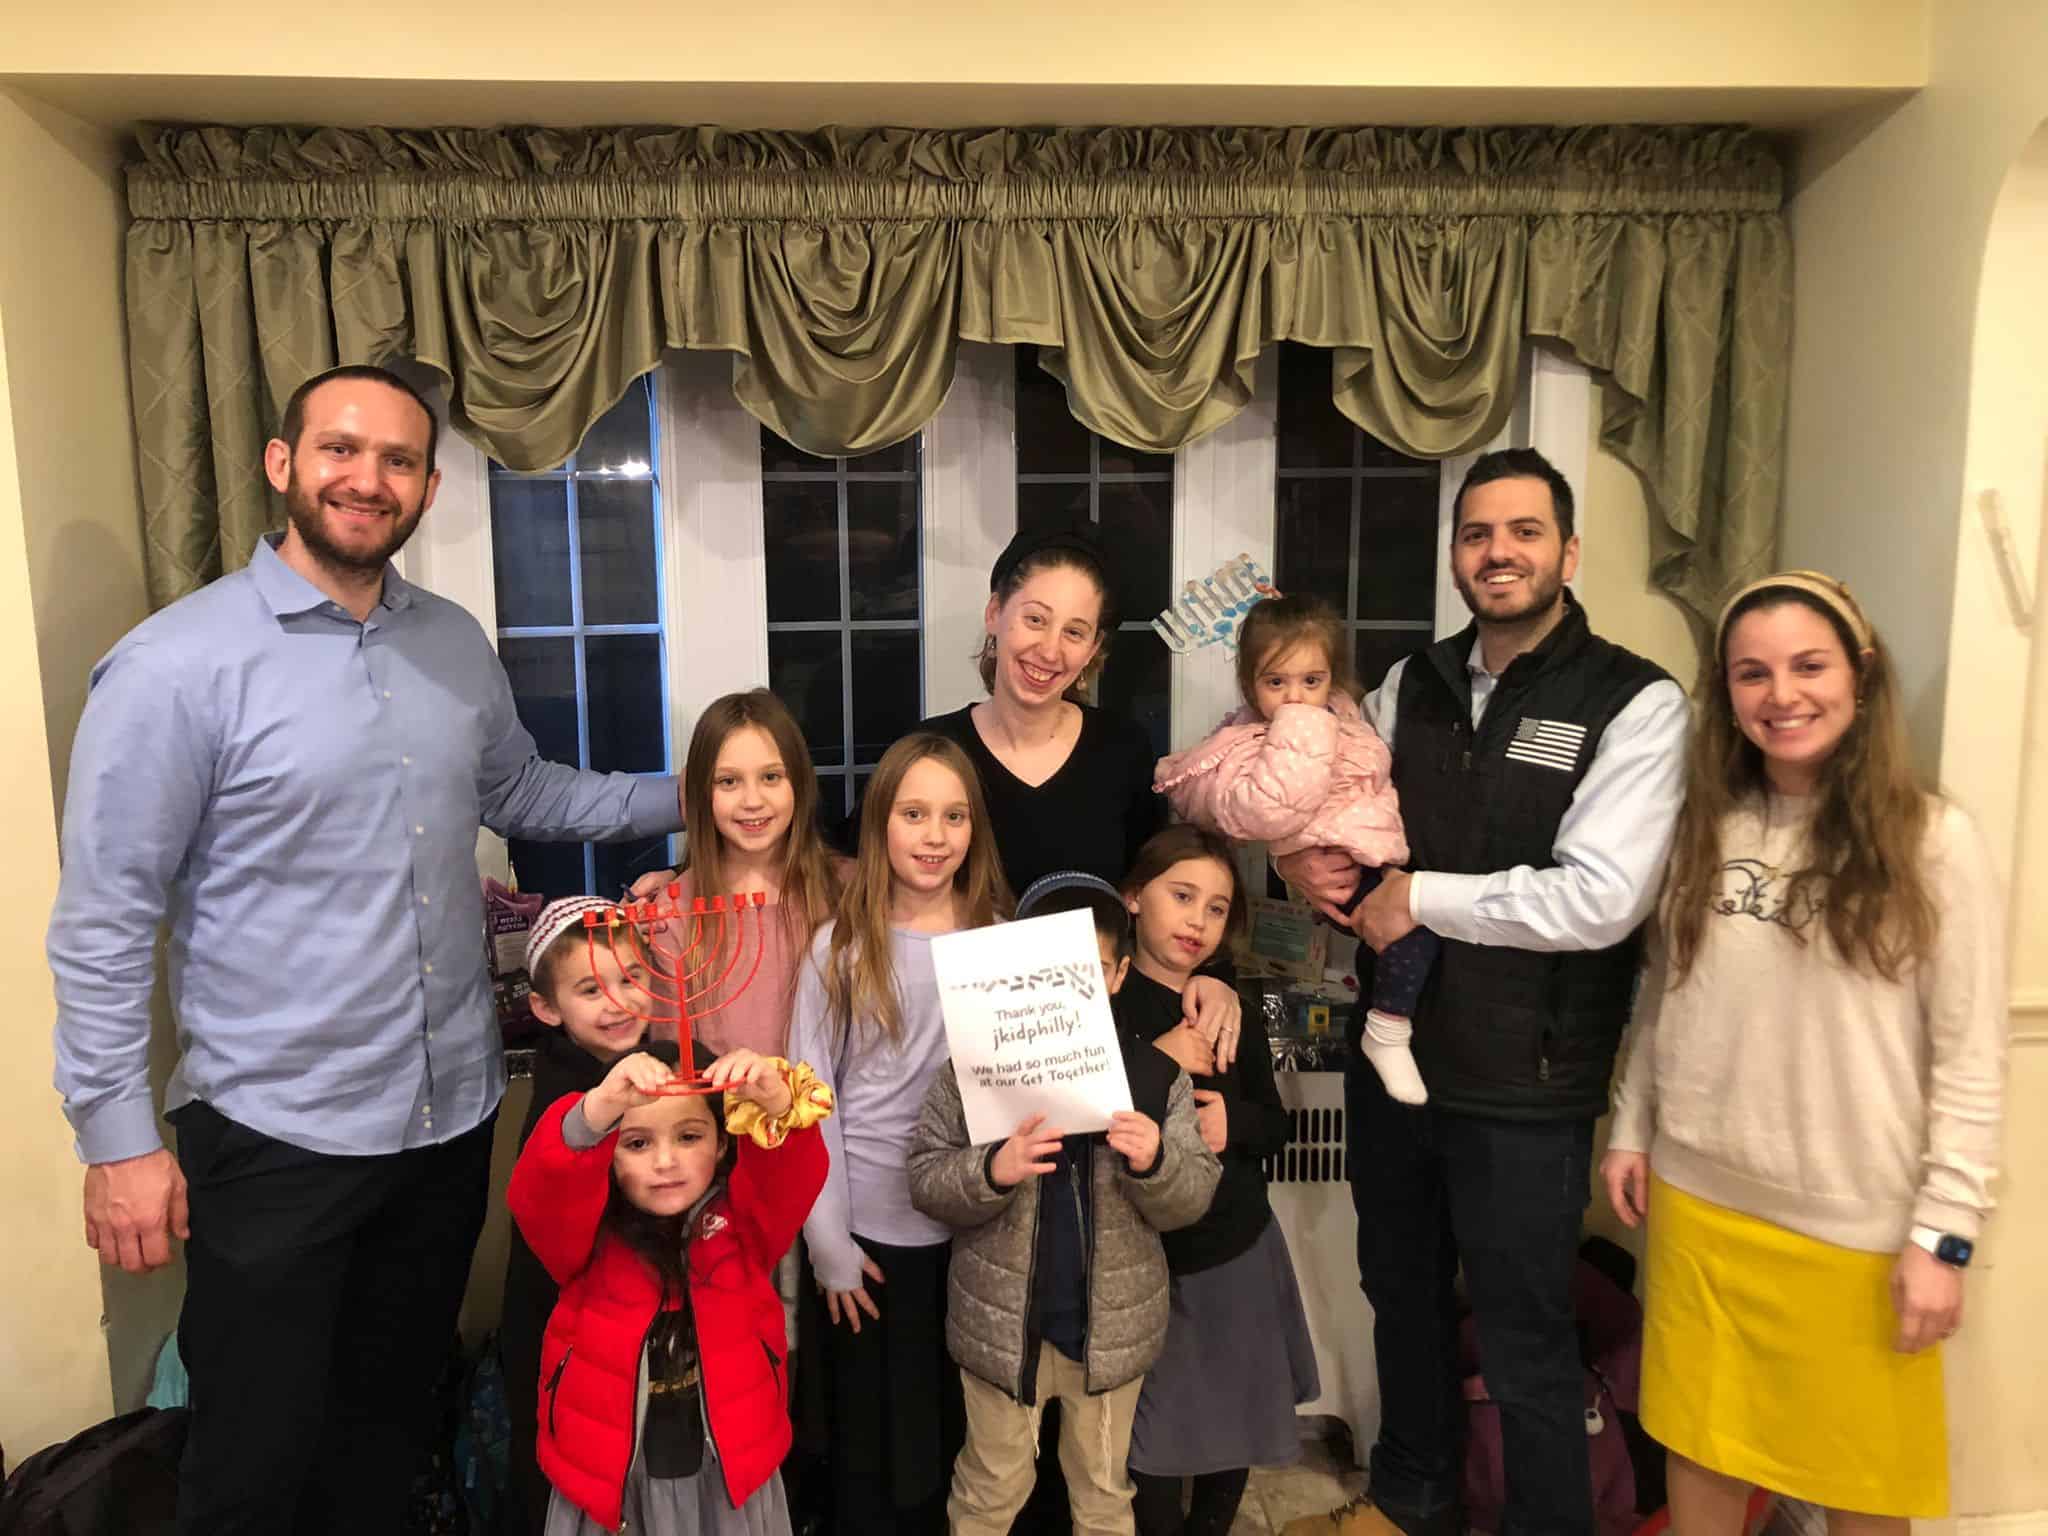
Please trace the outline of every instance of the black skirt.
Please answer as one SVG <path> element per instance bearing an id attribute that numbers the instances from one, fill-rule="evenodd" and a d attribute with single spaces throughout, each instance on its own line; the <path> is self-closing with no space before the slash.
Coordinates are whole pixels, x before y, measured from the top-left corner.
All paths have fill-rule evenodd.
<path id="1" fill-rule="evenodd" d="M 965 1414 L 958 1369 L 947 1355 L 945 1329 L 949 1244 L 897 1248 L 856 1235 L 856 1240 L 884 1274 L 883 1283 L 867 1285 L 881 1318 L 862 1316 L 860 1333 L 832 1322 L 807 1262 L 799 1305 L 798 1443 L 828 1461 L 834 1531 L 840 1536 L 945 1530 L 945 1503 L 955 1460 L 965 1440 Z"/>

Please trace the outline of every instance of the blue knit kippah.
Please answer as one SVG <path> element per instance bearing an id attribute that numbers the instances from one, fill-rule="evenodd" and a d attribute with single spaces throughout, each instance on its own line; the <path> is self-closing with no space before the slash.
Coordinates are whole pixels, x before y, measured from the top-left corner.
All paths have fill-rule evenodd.
<path id="1" fill-rule="evenodd" d="M 1098 876 L 1077 870 L 1049 873 L 1032 882 L 1017 902 L 1016 916 L 1019 921 L 1030 916 L 1034 907 L 1055 893 L 1064 890 L 1082 890 L 1109 897 L 1122 911 L 1122 896 L 1113 885 Z"/>

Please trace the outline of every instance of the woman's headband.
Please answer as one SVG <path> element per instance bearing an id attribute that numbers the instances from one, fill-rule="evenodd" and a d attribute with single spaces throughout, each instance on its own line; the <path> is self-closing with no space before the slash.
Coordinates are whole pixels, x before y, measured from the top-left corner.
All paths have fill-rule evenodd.
<path id="1" fill-rule="evenodd" d="M 1848 629 L 1859 652 L 1873 650 L 1875 646 L 1874 632 L 1846 585 L 1823 573 L 1810 570 L 1791 570 L 1777 573 L 1747 584 L 1730 596 L 1722 608 L 1715 630 L 1715 651 L 1718 656 L 1722 653 L 1731 616 L 1744 601 L 1759 593 L 1775 590 L 1789 590 L 1816 599 Z"/>
<path id="2" fill-rule="evenodd" d="M 1037 555 L 1053 552 L 1070 553 L 1082 557 L 1097 570 L 1105 569 L 1105 558 L 1101 544 L 1091 532 L 1079 526 L 1017 533 L 998 557 L 991 570 L 990 592 L 999 592 L 1008 578 L 1027 560 Z"/>

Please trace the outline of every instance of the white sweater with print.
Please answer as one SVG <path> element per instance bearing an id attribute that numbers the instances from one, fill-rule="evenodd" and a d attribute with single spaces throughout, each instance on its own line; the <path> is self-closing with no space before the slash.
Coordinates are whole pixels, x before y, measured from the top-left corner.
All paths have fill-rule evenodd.
<path id="1" fill-rule="evenodd" d="M 1989 1210 L 1998 1159 L 2007 1014 L 2003 901 L 1981 839 L 1966 814 L 1943 801 L 1931 804 L 1925 860 L 1939 925 L 1934 951 L 1895 983 L 1841 961 L 1814 908 L 1787 909 L 1784 871 L 1796 866 L 1808 814 L 1804 803 L 1776 796 L 1733 813 L 1722 828 L 1723 874 L 1692 970 L 1678 986 L 1669 986 L 1664 954 L 1655 942 L 1617 1081 L 1610 1149 L 1648 1152 L 1656 1177 L 1693 1195 L 1839 1246 L 1884 1253 L 1901 1249 L 1914 1223 L 1975 1239 Z"/>

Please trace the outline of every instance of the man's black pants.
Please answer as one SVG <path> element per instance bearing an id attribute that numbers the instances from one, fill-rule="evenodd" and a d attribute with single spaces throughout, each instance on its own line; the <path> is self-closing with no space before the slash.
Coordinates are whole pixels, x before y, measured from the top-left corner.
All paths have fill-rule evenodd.
<path id="1" fill-rule="evenodd" d="M 1358 1256 L 1363 1289 L 1372 1307 L 1383 1422 L 1370 1459 L 1370 1491 L 1376 1505 L 1410 1536 L 1456 1536 L 1464 1417 L 1458 1369 L 1454 1281 L 1461 1258 L 1489 1394 L 1500 1407 L 1506 1479 L 1503 1536 L 1586 1536 L 1593 1525 L 1581 1362 L 1572 1304 L 1572 1278 L 1590 1184 L 1592 1120 L 1512 1121 L 1399 1104 L 1389 1097 L 1368 1064 L 1354 1055 L 1345 1076 L 1347 1158 L 1358 1225 Z"/>
<path id="2" fill-rule="evenodd" d="M 399 1531 L 408 1488 L 426 1453 L 434 1387 L 447 1358 L 486 1203 L 495 1116 L 451 1142 L 384 1155 L 351 1157 L 309 1152 L 251 1130 L 196 1102 L 175 1111 L 179 1159 L 189 1184 L 188 1285 L 179 1327 L 180 1349 L 190 1377 L 193 1415 L 181 1472 L 179 1536 L 316 1536 Z"/>

